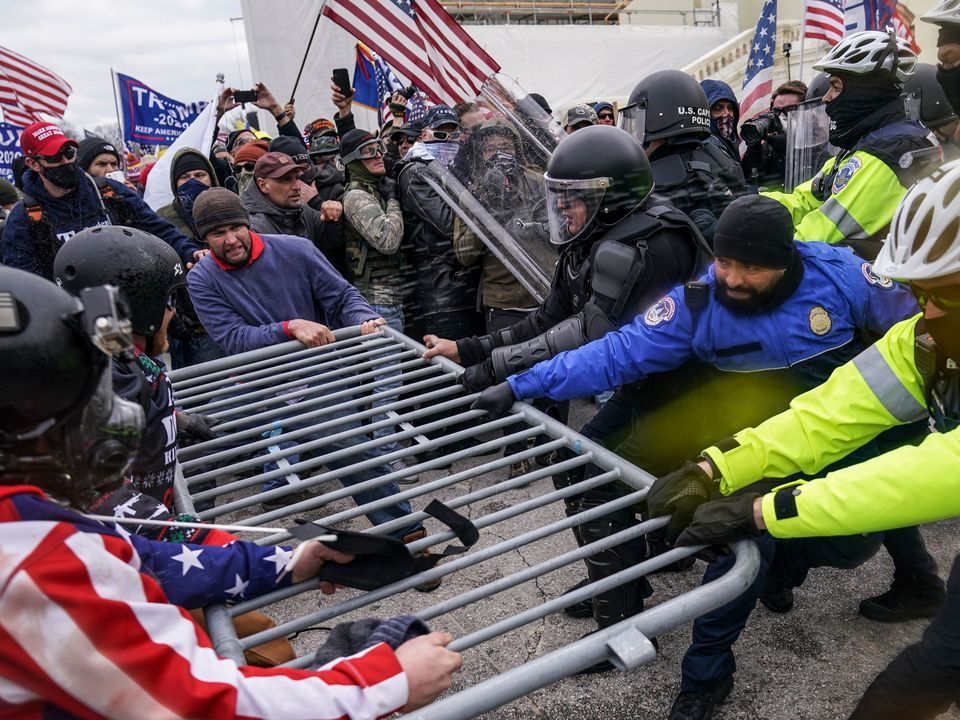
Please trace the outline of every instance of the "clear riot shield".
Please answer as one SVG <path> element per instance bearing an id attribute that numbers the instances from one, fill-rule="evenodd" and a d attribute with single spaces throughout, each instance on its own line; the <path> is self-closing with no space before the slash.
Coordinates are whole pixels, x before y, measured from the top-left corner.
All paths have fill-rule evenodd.
<path id="1" fill-rule="evenodd" d="M 429 163 L 426 180 L 455 211 L 454 242 L 459 254 L 489 252 L 496 256 L 535 299 L 541 303 L 548 294 L 557 258 L 557 248 L 550 243 L 543 179 L 547 161 L 564 134 L 555 121 L 509 77 L 497 74 L 486 80 L 475 102 L 479 111 L 464 115 L 459 151 L 451 164 Z"/>
<path id="2" fill-rule="evenodd" d="M 796 110 L 787 114 L 783 122 L 787 138 L 785 174 L 785 191 L 790 192 L 797 186 L 810 179 L 818 172 L 829 157 L 836 154 L 838 149 L 829 143 L 829 119 L 826 114 L 826 106 L 819 98 L 799 104 Z"/>

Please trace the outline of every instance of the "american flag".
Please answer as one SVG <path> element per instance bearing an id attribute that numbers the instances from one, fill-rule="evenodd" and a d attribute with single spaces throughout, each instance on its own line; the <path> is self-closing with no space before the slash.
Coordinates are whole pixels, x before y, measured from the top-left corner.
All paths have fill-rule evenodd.
<path id="1" fill-rule="evenodd" d="M 383 56 L 397 71 L 423 90 L 432 101 L 449 105 L 475 98 L 483 82 L 501 68 L 456 22 L 435 0 L 328 0 L 323 9 L 325 15 Z"/>
<path id="2" fill-rule="evenodd" d="M 824 40 L 835 46 L 843 37 L 845 29 L 844 0 L 807 0 L 804 27 L 805 38 Z"/>
<path id="3" fill-rule="evenodd" d="M 406 87 L 384 60 L 374 53 L 372 53 L 376 70 L 376 76 L 378 95 L 381 100 L 379 107 L 379 123 L 381 127 L 391 115 L 389 107 L 392 94 L 397 91 L 402 90 Z M 408 99 L 405 117 L 406 122 L 416 122 L 421 120 L 425 117 L 428 107 L 419 90 Z"/>
<path id="4" fill-rule="evenodd" d="M 742 118 L 748 119 L 759 113 L 769 109 L 772 90 L 772 76 L 776 46 L 776 0 L 765 0 L 756 27 L 743 84 L 742 94 L 743 98 L 740 105 Z"/>
<path id="5" fill-rule="evenodd" d="M 46 119 L 40 113 L 62 120 L 72 88 L 65 80 L 46 68 L 25 57 L 6 48 L 0 46 L 0 106 L 7 122 L 22 126 Z"/>

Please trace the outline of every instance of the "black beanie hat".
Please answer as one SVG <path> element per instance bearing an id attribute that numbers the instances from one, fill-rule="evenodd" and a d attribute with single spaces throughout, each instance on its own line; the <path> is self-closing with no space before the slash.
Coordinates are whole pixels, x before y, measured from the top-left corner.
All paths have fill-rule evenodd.
<path id="1" fill-rule="evenodd" d="M 210 169 L 206 160 L 198 152 L 186 152 L 179 155 L 174 162 L 172 175 L 175 180 L 180 178 L 180 176 L 189 171 L 196 170 L 203 170 L 210 174 Z"/>
<path id="2" fill-rule="evenodd" d="M 249 216 L 237 194 L 225 188 L 216 187 L 205 190 L 199 195 L 194 203 L 192 212 L 198 236 L 202 239 L 211 231 L 217 228 L 232 224 L 238 224 L 250 226 Z"/>
<path id="3" fill-rule="evenodd" d="M 716 224 L 714 238 L 714 254 L 718 257 L 728 258 L 747 264 L 770 269 L 784 269 L 789 266 L 796 252 L 793 223 L 789 211 L 776 200 L 760 195 L 745 195 L 734 200 L 722 213 Z"/>
<path id="4" fill-rule="evenodd" d="M 116 157 L 119 165 L 122 166 L 122 159 L 120 153 L 113 144 L 103 138 L 93 137 L 87 137 L 79 143 L 77 154 L 77 163 L 79 167 L 86 171 L 95 158 L 101 154 L 111 154 Z"/>
<path id="5" fill-rule="evenodd" d="M 278 152 L 283 153 L 291 157 L 295 163 L 304 164 L 310 164 L 310 159 L 307 150 L 304 144 L 296 138 L 288 136 L 279 136 L 270 142 L 268 148 L 269 152 Z"/>
<path id="6" fill-rule="evenodd" d="M 340 156 L 345 157 L 353 153 L 359 147 L 365 143 L 375 139 L 371 133 L 365 130 L 359 129 L 353 129 L 344 134 L 341 139 L 340 150 Z"/>

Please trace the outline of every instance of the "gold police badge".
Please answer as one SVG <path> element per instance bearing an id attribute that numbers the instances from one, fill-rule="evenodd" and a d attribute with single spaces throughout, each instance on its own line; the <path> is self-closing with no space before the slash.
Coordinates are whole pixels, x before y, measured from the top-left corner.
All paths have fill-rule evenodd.
<path id="1" fill-rule="evenodd" d="M 827 334 L 832 329 L 832 321 L 828 312 L 824 307 L 817 305 L 810 310 L 808 317 L 808 323 L 810 328 L 813 333 L 819 336 Z"/>

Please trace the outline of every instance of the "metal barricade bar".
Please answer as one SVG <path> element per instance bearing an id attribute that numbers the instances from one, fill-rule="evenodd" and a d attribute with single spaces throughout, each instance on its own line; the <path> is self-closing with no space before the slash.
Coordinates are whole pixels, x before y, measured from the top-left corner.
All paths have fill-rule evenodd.
<path id="1" fill-rule="evenodd" d="M 663 517 L 640 523 L 581 547 L 565 548 L 570 528 L 642 502 L 652 479 L 648 474 L 531 406 L 517 402 L 507 416 L 493 420 L 470 407 L 476 397 L 455 382 L 462 369 L 444 358 L 422 359 L 423 345 L 387 328 L 365 337 L 352 328 L 335 332 L 335 343 L 308 350 L 295 341 L 172 372 L 176 401 L 188 411 L 212 412 L 224 436 L 182 449 L 174 491 L 175 507 L 205 519 L 229 516 L 229 523 L 248 526 L 277 525 L 303 514 L 333 528 L 345 526 L 370 532 L 399 534 L 423 522 L 429 527 L 425 538 L 409 538 L 408 548 L 413 554 L 455 539 L 453 531 L 435 528 L 422 508 L 435 497 L 470 517 L 482 536 L 479 545 L 426 571 L 369 592 L 344 591 L 315 608 L 315 582 L 305 582 L 233 604 L 206 608 L 208 630 L 218 653 L 242 663 L 243 650 L 384 603 L 399 603 L 399 609 L 442 628 L 449 622 L 458 629 L 451 649 L 467 652 L 467 663 L 478 646 L 507 637 L 529 624 L 695 553 L 697 548 L 674 549 L 569 592 L 542 600 L 525 585 L 578 568 L 583 558 L 637 539 L 666 524 Z M 732 600 L 752 582 L 760 562 L 755 545 L 740 542 L 733 570 L 714 582 L 665 601 L 625 621 L 465 688 L 410 716 L 424 719 L 473 717 L 607 658 L 623 671 L 651 661 L 657 654 L 648 639 Z M 265 610 L 279 618 L 276 627 L 238 640 L 231 618 L 251 610 Z M 613 482 L 625 486 L 608 501 L 570 516 L 563 503 Z M 439 577 L 465 588 L 438 599 L 406 591 Z M 525 486 L 567 473 L 570 480 L 541 491 L 521 493 Z M 252 538 L 260 544 L 283 543 L 292 537 L 286 532 Z M 312 648 L 287 665 L 307 668 L 313 661 Z M 492 622 L 475 620 L 483 608 L 494 609 Z M 523 558 L 527 548 L 544 556 L 534 563 Z M 395 484 L 419 474 L 415 485 Z M 511 477 L 490 477 L 511 467 Z M 550 453 L 551 462 L 537 466 Z M 509 568 L 518 559 L 524 567 Z"/>

